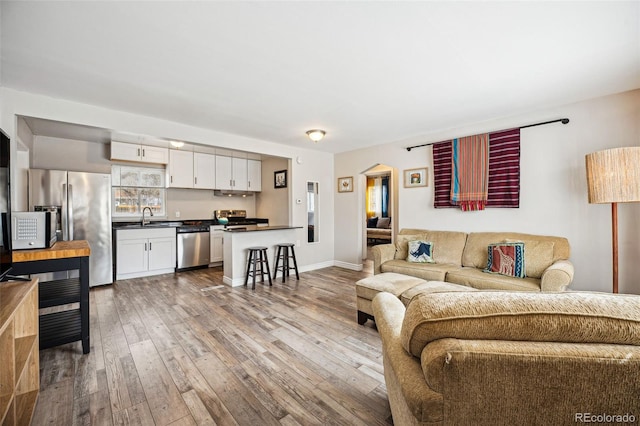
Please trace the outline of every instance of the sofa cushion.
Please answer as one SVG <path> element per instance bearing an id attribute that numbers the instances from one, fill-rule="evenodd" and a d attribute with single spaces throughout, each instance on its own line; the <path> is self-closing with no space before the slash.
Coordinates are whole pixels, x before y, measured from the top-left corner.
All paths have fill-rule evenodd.
<path id="1" fill-rule="evenodd" d="M 479 291 L 476 289 L 471 287 L 448 283 L 441 281 L 428 281 L 411 288 L 405 291 L 400 295 L 400 299 L 406 307 L 414 297 L 420 294 L 438 293 L 456 291 Z"/>
<path id="2" fill-rule="evenodd" d="M 423 234 L 399 234 L 396 238 L 396 250 L 395 254 L 394 259 L 399 259 L 406 260 L 408 253 L 408 242 L 411 241 L 424 239 L 425 235 Z"/>
<path id="3" fill-rule="evenodd" d="M 444 281 L 448 271 L 460 269 L 459 266 L 451 264 L 427 263 L 416 263 L 408 262 L 405 260 L 391 260 L 381 264 L 381 272 L 392 272 L 417 277 L 429 281 Z"/>
<path id="4" fill-rule="evenodd" d="M 487 263 L 487 245 L 494 243 L 508 241 L 521 241 L 525 242 L 525 264 L 526 262 L 526 243 L 535 241 L 540 242 L 554 242 L 552 246 L 546 245 L 542 245 L 535 247 L 531 247 L 535 257 L 540 256 L 539 252 L 548 249 L 552 249 L 553 254 L 550 264 L 562 259 L 569 259 L 570 251 L 568 240 L 562 237 L 542 236 L 528 234 L 504 232 L 485 232 L 483 233 L 470 233 L 467 238 L 461 261 L 461 265 L 466 267 L 485 268 Z M 537 274 L 532 271 L 526 275 L 538 278 L 542 275 Z M 531 263 L 536 265 L 536 260 Z M 535 267 L 540 269 L 540 266 Z"/>
<path id="5" fill-rule="evenodd" d="M 395 273 L 383 273 L 359 280 L 356 284 L 356 293 L 357 297 L 372 300 L 379 292 L 388 292 L 398 297 L 407 290 L 417 285 L 425 283 L 423 279 Z"/>
<path id="6" fill-rule="evenodd" d="M 544 272 L 550 265 L 554 263 L 553 256 L 553 252 L 555 244 L 553 241 L 544 241 L 525 239 L 510 239 L 506 238 L 504 242 L 520 242 L 524 243 L 525 276 L 529 277 L 540 278 Z"/>
<path id="7" fill-rule="evenodd" d="M 473 287 L 479 289 L 523 291 L 540 291 L 540 279 L 534 278 L 519 278 L 495 274 L 488 274 L 479 269 L 468 267 L 464 267 L 448 271 L 445 280 L 446 282 Z"/>
<path id="8" fill-rule="evenodd" d="M 406 260 L 409 262 L 424 263 L 434 263 L 433 254 L 433 243 L 426 241 L 418 240 L 408 241 L 408 255 Z"/>
<path id="9" fill-rule="evenodd" d="M 448 231 L 436 231 L 413 229 L 404 229 L 397 235 L 396 242 L 396 254 L 395 259 L 406 259 L 407 255 L 407 241 L 420 239 L 433 242 L 434 261 L 437 263 L 454 264 L 459 266 L 462 265 L 462 255 L 465 245 L 467 234 L 462 232 Z M 480 267 L 483 268 L 486 266 L 486 259 L 485 264 Z"/>
<path id="10" fill-rule="evenodd" d="M 378 220 L 378 219 L 377 215 L 376 217 L 372 217 L 368 219 L 367 220 L 367 228 L 375 228 L 377 224 Z"/>
<path id="11" fill-rule="evenodd" d="M 580 343 L 600 343 L 640 345 L 640 297 L 633 295 L 613 295 L 601 293 L 576 292 L 562 293 L 497 292 L 450 292 L 417 295 L 408 306 L 402 326 L 401 337 L 403 348 L 418 358 L 424 347 L 430 342 L 445 338 L 518 341 L 534 341 Z"/>
<path id="12" fill-rule="evenodd" d="M 499 243 L 488 245 L 488 259 L 486 269 L 482 272 L 493 273 L 520 278 L 524 278 L 525 274 L 525 268 L 524 243 Z"/>

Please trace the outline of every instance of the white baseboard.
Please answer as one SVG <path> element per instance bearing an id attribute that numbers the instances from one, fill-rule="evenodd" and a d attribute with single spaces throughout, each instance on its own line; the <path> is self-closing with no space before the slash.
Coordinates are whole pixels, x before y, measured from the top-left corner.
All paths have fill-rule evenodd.
<path id="1" fill-rule="evenodd" d="M 339 261 L 334 261 L 334 266 L 335 266 L 356 271 L 362 271 L 363 269 L 363 265 L 361 264 L 356 264 Z"/>

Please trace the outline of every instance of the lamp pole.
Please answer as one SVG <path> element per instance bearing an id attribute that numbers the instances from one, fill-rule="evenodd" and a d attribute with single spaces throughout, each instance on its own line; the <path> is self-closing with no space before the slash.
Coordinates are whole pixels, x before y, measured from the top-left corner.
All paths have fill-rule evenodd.
<path id="1" fill-rule="evenodd" d="M 617 212 L 617 203 L 613 201 L 612 206 L 612 245 L 613 247 L 612 256 L 613 282 L 613 293 L 618 293 L 618 235 Z"/>

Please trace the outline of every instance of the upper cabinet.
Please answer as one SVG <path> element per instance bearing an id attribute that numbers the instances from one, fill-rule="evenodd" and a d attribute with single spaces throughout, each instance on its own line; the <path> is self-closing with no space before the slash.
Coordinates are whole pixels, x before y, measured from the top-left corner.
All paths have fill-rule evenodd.
<path id="1" fill-rule="evenodd" d="M 248 190 L 252 191 L 261 192 L 261 176 L 262 178 L 261 166 L 262 162 L 261 161 L 249 159 L 247 160 L 248 172 Z"/>
<path id="2" fill-rule="evenodd" d="M 194 167 L 193 163 L 194 159 L 194 153 L 190 151 L 173 150 L 169 150 L 169 167 L 168 186 L 178 188 L 194 188 Z"/>
<path id="3" fill-rule="evenodd" d="M 233 157 L 216 155 L 215 179 L 216 185 L 216 189 L 223 190 L 248 191 L 261 191 L 261 161 L 255 160 L 248 160 L 245 158 L 237 158 Z"/>
<path id="4" fill-rule="evenodd" d="M 199 189 L 215 189 L 215 175 L 216 166 L 215 155 L 212 154 L 200 153 L 195 152 L 193 160 L 194 180 L 193 187 Z"/>
<path id="5" fill-rule="evenodd" d="M 136 144 L 134 144 L 112 141 L 111 144 L 111 160 L 118 160 L 148 163 L 163 164 L 167 164 L 169 160 L 169 149 L 159 147 Z"/>
<path id="6" fill-rule="evenodd" d="M 169 167 L 168 186 L 178 188 L 215 189 L 215 175 L 216 166 L 215 155 L 188 151 L 176 150 L 169 150 Z"/>

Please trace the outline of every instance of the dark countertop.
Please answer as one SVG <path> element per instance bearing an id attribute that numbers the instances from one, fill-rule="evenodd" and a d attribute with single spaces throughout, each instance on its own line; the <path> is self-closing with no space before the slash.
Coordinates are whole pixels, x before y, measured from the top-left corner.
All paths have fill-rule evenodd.
<path id="1" fill-rule="evenodd" d="M 202 220 L 189 220 L 179 221 L 163 220 L 151 221 L 143 227 L 140 220 L 134 221 L 112 221 L 112 227 L 114 230 L 123 229 L 138 229 L 155 228 L 178 227 L 184 224 L 191 224 L 195 222 L 199 224 L 213 226 L 224 226 L 215 219 L 204 219 Z M 247 218 L 247 220 L 254 221 L 258 223 L 268 223 L 268 219 L 258 218 Z M 256 225 L 247 225 L 251 227 Z"/>
<path id="2" fill-rule="evenodd" d="M 253 232 L 264 231 L 278 230 L 297 229 L 302 229 L 302 226 L 263 226 L 249 225 L 242 228 L 225 229 L 225 231 L 235 233 Z"/>

